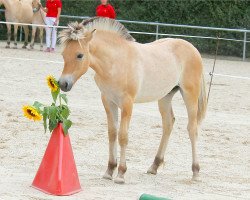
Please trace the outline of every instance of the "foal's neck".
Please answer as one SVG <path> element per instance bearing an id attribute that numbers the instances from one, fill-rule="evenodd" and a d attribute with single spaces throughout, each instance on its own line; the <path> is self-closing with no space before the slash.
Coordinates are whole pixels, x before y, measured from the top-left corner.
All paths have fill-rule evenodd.
<path id="1" fill-rule="evenodd" d="M 100 76 L 104 78 L 109 78 L 111 74 L 112 68 L 114 65 L 114 58 L 118 56 L 116 55 L 120 53 L 123 51 L 121 46 L 122 44 L 123 47 L 126 42 L 121 39 L 120 36 L 111 32 L 99 31 L 97 31 L 97 32 L 94 36 L 89 45 L 89 49 L 91 57 L 90 61 L 90 65 L 93 70 Z"/>

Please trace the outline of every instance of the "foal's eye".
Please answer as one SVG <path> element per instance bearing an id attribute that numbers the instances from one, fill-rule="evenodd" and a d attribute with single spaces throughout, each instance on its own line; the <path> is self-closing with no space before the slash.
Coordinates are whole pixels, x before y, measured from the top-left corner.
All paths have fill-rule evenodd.
<path id="1" fill-rule="evenodd" d="M 77 59 L 78 59 L 82 60 L 84 56 L 83 54 L 79 54 L 77 55 Z"/>

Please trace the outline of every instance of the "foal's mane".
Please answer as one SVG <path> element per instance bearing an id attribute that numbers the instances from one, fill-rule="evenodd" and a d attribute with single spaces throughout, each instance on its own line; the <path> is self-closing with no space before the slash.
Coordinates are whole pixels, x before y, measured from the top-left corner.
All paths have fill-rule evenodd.
<path id="1" fill-rule="evenodd" d="M 68 29 L 65 29 L 61 31 L 59 35 L 60 41 L 61 44 L 65 45 L 69 42 L 73 40 L 79 40 L 84 38 L 86 32 L 92 31 L 96 29 L 97 30 L 108 31 L 116 33 L 122 38 L 129 41 L 135 41 L 135 39 L 130 35 L 128 30 L 119 22 L 113 19 L 107 18 L 98 17 L 94 17 L 86 20 L 81 23 L 76 22 L 72 22 L 68 24 Z"/>

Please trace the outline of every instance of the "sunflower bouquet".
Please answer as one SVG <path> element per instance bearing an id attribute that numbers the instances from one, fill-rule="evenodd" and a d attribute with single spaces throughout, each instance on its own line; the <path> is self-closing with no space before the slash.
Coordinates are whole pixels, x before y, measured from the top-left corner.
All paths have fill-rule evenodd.
<path id="1" fill-rule="evenodd" d="M 52 104 L 49 106 L 43 104 L 37 101 L 34 102 L 33 105 L 27 105 L 23 106 L 23 110 L 24 116 L 31 120 L 38 121 L 42 120 L 43 118 L 43 123 L 45 132 L 46 132 L 48 128 L 51 133 L 56 127 L 57 127 L 58 123 L 62 123 L 64 134 L 67 135 L 68 133 L 68 129 L 71 127 L 72 123 L 68 118 L 70 114 L 70 111 L 67 105 L 68 101 L 66 94 L 64 94 L 60 93 L 60 90 L 59 85 L 55 78 L 52 76 L 48 76 L 47 79 L 47 83 L 51 91 L 51 93 L 53 100 Z"/>

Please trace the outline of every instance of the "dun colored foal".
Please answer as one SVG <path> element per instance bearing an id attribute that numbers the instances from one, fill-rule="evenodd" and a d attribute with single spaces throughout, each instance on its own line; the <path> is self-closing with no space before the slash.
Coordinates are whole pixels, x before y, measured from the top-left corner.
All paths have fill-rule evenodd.
<path id="1" fill-rule="evenodd" d="M 179 39 L 161 39 L 151 43 L 145 44 L 141 44 L 136 42 L 124 26 L 117 21 L 105 18 L 92 18 L 81 23 L 72 23 L 67 26 L 70 28 L 63 30 L 60 34 L 61 42 L 64 46 L 63 52 L 64 64 L 64 68 L 59 81 L 59 85 L 63 91 L 70 91 L 72 87 L 81 76 L 86 73 L 90 66 L 95 72 L 95 81 L 102 94 L 102 101 L 106 111 L 108 124 L 109 148 L 109 158 L 107 170 L 104 176 L 107 179 L 112 179 L 114 170 L 117 166 L 117 141 L 119 142 L 120 148 L 120 159 L 118 169 L 118 174 L 114 181 L 117 183 L 125 183 L 124 175 L 127 169 L 126 164 L 126 150 L 128 143 L 128 131 L 134 103 L 140 103 L 158 101 L 159 109 L 162 119 L 163 133 L 159 147 L 153 163 L 147 173 L 156 174 L 158 167 L 162 164 L 170 134 L 175 120 L 171 102 L 174 95 L 177 91 L 181 92 L 187 109 L 188 117 L 188 124 L 187 128 L 191 142 L 192 150 L 192 164 L 193 178 L 197 177 L 200 170 L 196 146 L 198 132 L 197 127 L 204 117 L 206 110 L 206 94 L 203 73 L 202 59 L 197 49 L 187 41 Z M 121 121 L 118 128 L 118 109 L 121 109 Z"/>

